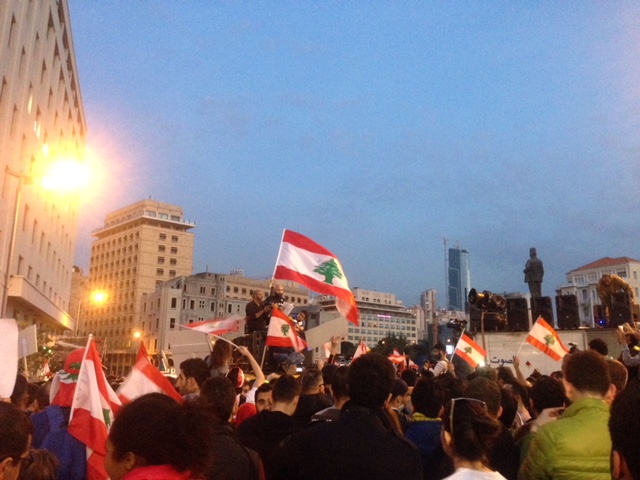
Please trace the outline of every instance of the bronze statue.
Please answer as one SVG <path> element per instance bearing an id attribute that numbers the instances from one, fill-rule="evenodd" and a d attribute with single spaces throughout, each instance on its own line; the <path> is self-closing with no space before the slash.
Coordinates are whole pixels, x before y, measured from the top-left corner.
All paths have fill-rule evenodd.
<path id="1" fill-rule="evenodd" d="M 536 248 L 530 248 L 530 258 L 526 263 L 524 271 L 525 277 L 524 281 L 528 284 L 532 298 L 538 298 L 542 296 L 542 284 L 544 273 L 543 263 L 537 256 Z"/>

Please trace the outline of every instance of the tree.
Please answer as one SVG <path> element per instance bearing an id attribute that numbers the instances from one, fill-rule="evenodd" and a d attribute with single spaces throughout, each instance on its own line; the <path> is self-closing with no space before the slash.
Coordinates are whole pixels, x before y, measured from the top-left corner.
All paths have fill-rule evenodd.
<path id="1" fill-rule="evenodd" d="M 333 257 L 331 259 L 317 266 L 313 271 L 325 276 L 324 282 L 328 284 L 332 285 L 334 277 L 341 278 L 345 278 L 339 265 Z"/>
<path id="2" fill-rule="evenodd" d="M 389 333 L 379 341 L 377 345 L 371 348 L 372 351 L 380 353 L 384 355 L 390 355 L 394 350 L 398 350 L 399 352 L 404 353 L 404 350 L 407 345 L 407 340 L 405 336 L 401 334 L 397 336 L 395 333 Z"/>

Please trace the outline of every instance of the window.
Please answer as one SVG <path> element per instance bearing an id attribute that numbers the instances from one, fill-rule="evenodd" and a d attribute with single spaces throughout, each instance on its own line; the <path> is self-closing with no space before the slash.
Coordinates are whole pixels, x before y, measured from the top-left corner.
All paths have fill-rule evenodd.
<path id="1" fill-rule="evenodd" d="M 172 279 L 173 278 L 176 276 L 176 271 L 174 270 L 169 270 L 169 275 Z"/>
<path id="2" fill-rule="evenodd" d="M 210 302 L 210 311 L 214 312 L 215 310 L 215 302 Z"/>
<path id="3" fill-rule="evenodd" d="M 166 246 L 162 245 L 159 245 L 158 247 L 158 251 L 161 252 L 165 252 L 166 250 Z"/>
<path id="4" fill-rule="evenodd" d="M 167 237 L 168 236 L 164 233 L 160 233 L 159 236 L 159 240 L 161 241 L 165 241 Z"/>
<path id="5" fill-rule="evenodd" d="M 161 256 L 158 256 L 157 259 L 157 263 L 160 264 L 164 264 L 165 262 L 165 257 Z"/>
<path id="6" fill-rule="evenodd" d="M 177 247 L 171 247 L 170 252 L 172 254 L 177 254 L 178 252 L 178 251 Z"/>
<path id="7" fill-rule="evenodd" d="M 193 310 L 195 309 L 195 300 L 190 300 L 190 309 Z"/>
<path id="8" fill-rule="evenodd" d="M 170 261 L 170 265 L 173 266 L 177 265 L 177 260 L 175 258 L 171 258 Z"/>
<path id="9" fill-rule="evenodd" d="M 200 286 L 200 294 L 205 294 L 206 292 L 206 287 L 204 286 Z"/>
<path id="10" fill-rule="evenodd" d="M 198 307 L 199 309 L 203 309 L 206 308 L 206 304 L 205 300 L 199 300 Z"/>
<path id="11" fill-rule="evenodd" d="M 164 269 L 160 268 L 158 268 L 156 272 L 157 276 L 163 276 L 164 274 Z"/>
<path id="12" fill-rule="evenodd" d="M 232 306 L 230 303 L 228 306 L 228 313 L 232 313 Z"/>
<path id="13" fill-rule="evenodd" d="M 180 238 L 176 235 L 172 235 L 171 240 L 174 243 L 178 243 L 179 239 Z"/>
<path id="14" fill-rule="evenodd" d="M 169 219 L 168 214 L 164 213 L 160 213 L 159 216 L 162 219 Z"/>
<path id="15" fill-rule="evenodd" d="M 174 329 L 175 328 L 175 324 L 176 320 L 175 318 L 170 318 L 170 322 L 169 327 L 170 329 Z"/>

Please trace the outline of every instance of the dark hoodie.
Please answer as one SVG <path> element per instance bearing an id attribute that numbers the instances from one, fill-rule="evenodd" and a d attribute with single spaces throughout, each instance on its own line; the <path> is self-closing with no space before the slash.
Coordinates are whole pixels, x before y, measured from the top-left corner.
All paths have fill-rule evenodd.
<path id="1" fill-rule="evenodd" d="M 276 450 L 280 442 L 288 436 L 301 430 L 300 424 L 292 417 L 282 412 L 265 410 L 258 414 L 245 420 L 238 428 L 238 435 L 244 446 L 258 452 L 263 462 L 266 477 L 270 479 L 271 456 Z"/>

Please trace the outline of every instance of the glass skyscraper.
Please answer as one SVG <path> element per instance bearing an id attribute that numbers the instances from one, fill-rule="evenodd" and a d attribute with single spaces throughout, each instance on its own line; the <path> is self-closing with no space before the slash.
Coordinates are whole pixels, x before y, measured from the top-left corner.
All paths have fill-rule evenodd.
<path id="1" fill-rule="evenodd" d="M 447 310 L 468 311 L 468 294 L 471 287 L 469 261 L 469 251 L 458 248 L 450 248 L 448 251 L 448 281 Z"/>

